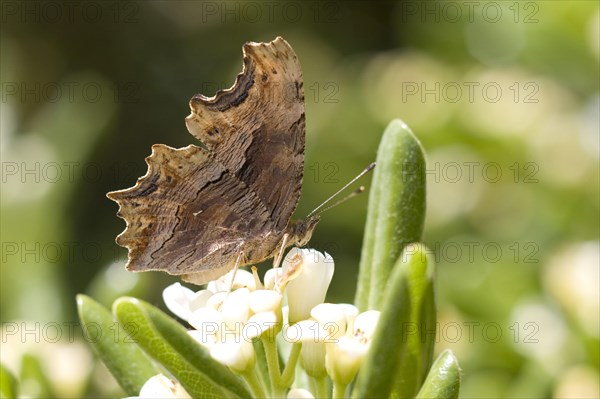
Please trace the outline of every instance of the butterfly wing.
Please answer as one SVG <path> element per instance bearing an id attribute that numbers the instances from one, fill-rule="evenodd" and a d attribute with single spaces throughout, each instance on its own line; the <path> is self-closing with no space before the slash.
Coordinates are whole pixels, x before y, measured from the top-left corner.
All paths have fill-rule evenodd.
<path id="1" fill-rule="evenodd" d="M 281 37 L 269 43 L 247 43 L 244 47 L 244 69 L 231 89 L 219 92 L 212 99 L 197 94 L 190 102 L 192 113 L 186 119 L 187 129 L 209 149 L 193 146 L 177 149 L 162 145 L 153 145 L 153 154 L 146 159 L 148 171 L 132 188 L 109 193 L 108 197 L 120 204 L 119 216 L 126 220 L 127 228 L 117 239 L 117 243 L 129 249 L 128 269 L 137 271 L 160 270 L 177 275 L 190 275 L 193 282 L 200 283 L 216 278 L 232 268 L 244 244 L 269 236 L 269 242 L 250 252 L 242 264 L 254 263 L 267 257 L 278 243 L 277 235 L 285 229 L 299 199 L 302 179 L 304 142 L 304 109 L 301 70 L 296 56 L 290 46 Z"/>
<path id="2" fill-rule="evenodd" d="M 233 267 L 238 250 L 252 232 L 267 230 L 267 211 L 261 202 L 246 185 L 234 176 L 207 151 L 199 147 L 191 145 L 184 148 L 176 149 L 163 145 L 154 145 L 152 155 L 147 158 L 148 171 L 132 188 L 109 193 L 108 197 L 118 203 L 120 207 L 118 215 L 127 221 L 127 229 L 117 237 L 117 243 L 129 249 L 128 270 L 137 271 L 160 270 L 177 275 L 196 272 L 200 267 L 207 270 L 211 276 L 217 277 Z"/>
<path id="3" fill-rule="evenodd" d="M 244 45 L 244 68 L 231 89 L 220 92 L 210 98 L 200 95 L 194 96 L 190 102 L 191 114 L 185 119 L 188 130 L 211 150 L 222 164 L 249 187 L 261 200 L 269 212 L 273 232 L 283 232 L 295 210 L 299 199 L 303 175 L 305 124 L 303 83 L 300 65 L 296 55 L 290 45 L 283 38 L 279 37 L 268 43 L 248 43 Z"/>

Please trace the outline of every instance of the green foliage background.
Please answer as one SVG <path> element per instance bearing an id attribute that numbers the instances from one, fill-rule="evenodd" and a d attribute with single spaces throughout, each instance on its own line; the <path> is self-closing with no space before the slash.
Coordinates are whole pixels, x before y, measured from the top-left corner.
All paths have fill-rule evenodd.
<path id="1" fill-rule="evenodd" d="M 144 160 L 155 142 L 177 147 L 195 143 L 182 121 L 189 112 L 187 101 L 196 93 L 211 95 L 218 89 L 230 87 L 241 68 L 241 45 L 247 41 L 267 41 L 282 35 L 294 48 L 303 67 L 307 123 L 305 181 L 297 216 L 301 218 L 372 161 L 383 130 L 392 118 L 402 118 L 420 139 L 428 155 L 428 204 L 424 243 L 434 250 L 438 268 L 439 337 L 435 352 L 453 348 L 465 372 L 460 397 L 598 397 L 599 339 L 598 265 L 599 261 L 599 4 L 593 1 L 481 2 L 363 2 L 359 1 L 221 2 L 182 1 L 50 3 L 2 1 L 1 38 L 1 150 L 2 164 L 1 227 L 2 255 L 1 280 L 2 362 L 25 381 L 23 392 L 35 397 L 57 396 L 66 397 L 119 395 L 105 371 L 93 360 L 76 321 L 75 293 L 86 293 L 108 306 L 116 296 L 133 295 L 161 305 L 160 290 L 174 279 L 158 273 L 135 275 L 122 271 L 126 252 L 113 243 L 125 224 L 115 216 L 116 205 L 104 197 L 107 191 L 131 186 L 146 171 Z M 353 301 L 368 196 L 364 195 L 325 213 L 310 246 L 330 253 L 337 263 L 329 301 Z"/>

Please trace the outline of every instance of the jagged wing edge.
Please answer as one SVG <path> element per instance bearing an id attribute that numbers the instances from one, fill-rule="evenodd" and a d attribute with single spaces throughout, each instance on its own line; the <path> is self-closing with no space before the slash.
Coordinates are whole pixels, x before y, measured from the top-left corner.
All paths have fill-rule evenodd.
<path id="1" fill-rule="evenodd" d="M 280 36 L 278 36 L 273 40 L 267 43 L 261 42 L 254 42 L 250 41 L 245 43 L 242 48 L 243 54 L 243 60 L 242 71 L 238 73 L 234 82 L 230 88 L 218 90 L 214 95 L 209 97 L 199 93 L 194 95 L 189 101 L 189 105 L 192 112 L 191 117 L 193 114 L 194 101 L 199 101 L 206 105 L 216 104 L 222 97 L 234 93 L 238 88 L 246 76 L 251 66 L 252 59 L 248 52 L 248 47 L 258 47 L 263 46 L 270 47 L 270 46 L 274 47 L 280 44 L 287 47 L 290 51 L 294 51 L 287 41 Z"/>
<path id="2" fill-rule="evenodd" d="M 185 147 L 176 148 L 163 144 L 154 144 L 152 147 L 152 153 L 144 159 L 148 168 L 145 174 L 138 178 L 134 186 L 124 189 L 112 191 L 106 194 L 107 198 L 117 203 L 119 207 L 116 215 L 127 223 L 124 230 L 117 236 L 115 240 L 118 245 L 128 249 L 128 260 L 126 266 L 127 270 L 130 268 L 130 264 L 133 260 L 131 255 L 134 247 L 133 245 L 125 245 L 120 243 L 120 238 L 124 236 L 131 227 L 128 219 L 122 212 L 129 203 L 134 201 L 121 197 L 124 194 L 134 193 L 142 188 L 143 184 L 152 176 L 156 163 L 154 163 L 154 159 L 158 154 L 158 148 L 165 147 L 169 150 L 180 151 L 196 147 L 195 145 L 189 145 Z"/>

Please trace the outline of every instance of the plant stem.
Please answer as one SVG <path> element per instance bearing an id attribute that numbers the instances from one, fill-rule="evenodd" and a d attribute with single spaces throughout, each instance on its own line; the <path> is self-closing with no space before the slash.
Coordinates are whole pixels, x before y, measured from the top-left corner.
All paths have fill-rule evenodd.
<path id="1" fill-rule="evenodd" d="M 279 360 L 276 341 L 273 337 L 273 339 L 264 338 L 262 341 L 264 346 L 266 359 L 269 372 L 269 376 L 271 381 L 272 391 L 272 397 L 285 397 L 285 391 L 287 387 L 283 385 L 281 377 L 279 364 Z"/>
<path id="2" fill-rule="evenodd" d="M 316 394 L 317 390 L 317 385 L 316 380 L 314 377 L 310 376 L 308 376 L 308 379 L 310 387 L 310 392 L 314 394 Z"/>
<path id="3" fill-rule="evenodd" d="M 295 376 L 295 371 L 297 363 L 301 350 L 302 344 L 298 342 L 299 343 L 294 343 L 291 350 L 289 359 L 287 363 L 281 376 L 281 381 L 283 385 L 287 387 L 291 386 Z"/>
<path id="4" fill-rule="evenodd" d="M 347 385 L 337 382 L 334 381 L 333 389 L 333 393 L 332 397 L 333 399 L 337 399 L 344 398 Z"/>
<path id="5" fill-rule="evenodd" d="M 252 370 L 245 373 L 241 375 L 247 383 L 255 397 L 258 398 L 266 398 L 265 390 L 262 383 L 258 377 L 257 370 L 256 366 Z"/>
<path id="6" fill-rule="evenodd" d="M 326 377 L 320 377 L 322 378 L 317 378 L 315 379 L 316 385 L 316 393 L 315 397 L 318 398 L 328 398 L 329 396 L 327 390 L 327 381 Z"/>

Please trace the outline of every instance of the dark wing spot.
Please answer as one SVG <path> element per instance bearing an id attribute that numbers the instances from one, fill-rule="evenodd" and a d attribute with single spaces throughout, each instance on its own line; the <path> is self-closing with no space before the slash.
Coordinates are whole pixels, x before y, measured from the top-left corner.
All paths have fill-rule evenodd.
<path id="1" fill-rule="evenodd" d="M 214 127 L 207 132 L 210 137 L 218 136 L 220 135 L 220 131 L 218 127 Z"/>
<path id="2" fill-rule="evenodd" d="M 296 94 L 299 98 L 300 94 L 300 85 L 298 81 L 295 81 Z"/>
<path id="3" fill-rule="evenodd" d="M 156 184 L 152 183 L 150 185 L 141 191 L 135 194 L 137 194 L 136 197 L 142 197 L 150 195 L 152 193 L 158 189 L 158 187 Z"/>

